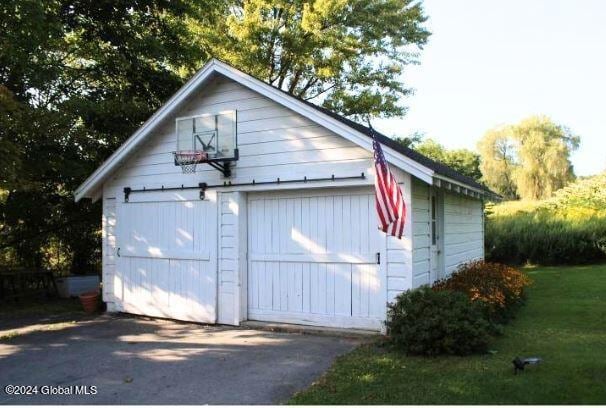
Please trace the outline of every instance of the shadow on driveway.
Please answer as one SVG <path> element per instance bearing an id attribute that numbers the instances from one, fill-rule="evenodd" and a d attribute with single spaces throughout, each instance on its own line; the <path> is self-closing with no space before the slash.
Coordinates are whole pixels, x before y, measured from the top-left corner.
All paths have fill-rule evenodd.
<path id="1" fill-rule="evenodd" d="M 333 337 L 270 332 L 219 326 L 206 326 L 168 321 L 120 316 L 104 315 L 88 321 L 79 322 L 77 326 L 53 331 L 40 331 L 0 341 L 0 403 L 8 404 L 272 404 L 284 402 L 295 392 L 306 387 L 329 367 L 335 357 L 353 349 L 361 340 Z M 96 386 L 97 395 L 7 395 L 3 389 L 7 384 L 20 385 L 59 386 L 69 390 L 68 386 Z"/>

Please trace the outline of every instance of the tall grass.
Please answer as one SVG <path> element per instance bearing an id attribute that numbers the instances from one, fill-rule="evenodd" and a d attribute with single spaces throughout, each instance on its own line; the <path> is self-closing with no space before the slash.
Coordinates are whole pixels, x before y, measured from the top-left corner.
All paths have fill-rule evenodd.
<path id="1" fill-rule="evenodd" d="M 560 264 L 590 263 L 606 260 L 606 173 L 595 177 L 577 182 L 559 191 L 549 200 L 530 202 L 507 202 L 487 208 L 486 239 L 487 258 L 494 261 L 519 264 L 528 263 L 549 265 Z"/>

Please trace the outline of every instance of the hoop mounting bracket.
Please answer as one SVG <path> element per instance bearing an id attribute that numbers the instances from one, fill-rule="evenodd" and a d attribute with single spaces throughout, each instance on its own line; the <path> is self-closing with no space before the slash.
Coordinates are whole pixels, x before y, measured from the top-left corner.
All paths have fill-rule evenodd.
<path id="1" fill-rule="evenodd" d="M 212 167 L 221 172 L 225 178 L 227 178 L 231 177 L 231 162 L 229 161 L 217 162 L 210 161 L 206 163 L 208 164 Z"/>
<path id="2" fill-rule="evenodd" d="M 234 157 L 221 160 L 210 160 L 202 162 L 209 165 L 222 173 L 225 178 L 230 178 L 232 175 L 232 167 L 234 166 L 231 164 L 239 159 L 239 151 L 236 147 L 234 150 Z"/>

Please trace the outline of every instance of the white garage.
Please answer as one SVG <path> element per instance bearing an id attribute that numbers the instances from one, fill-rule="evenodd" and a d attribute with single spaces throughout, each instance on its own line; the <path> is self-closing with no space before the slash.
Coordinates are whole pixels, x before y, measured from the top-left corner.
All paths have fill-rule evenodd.
<path id="1" fill-rule="evenodd" d="M 247 320 L 380 330 L 386 315 L 386 306 L 398 293 L 445 276 L 463 262 L 483 257 L 483 223 L 482 200 L 492 194 L 487 188 L 443 165 L 436 163 L 380 134 L 376 134 L 393 174 L 398 180 L 407 208 L 403 239 L 389 237 L 378 230 L 375 206 L 372 134 L 368 128 L 293 97 L 215 59 L 207 64 L 88 178 L 76 191 L 76 199 L 103 200 L 103 298 L 109 310 L 198 322 L 238 325 Z"/>

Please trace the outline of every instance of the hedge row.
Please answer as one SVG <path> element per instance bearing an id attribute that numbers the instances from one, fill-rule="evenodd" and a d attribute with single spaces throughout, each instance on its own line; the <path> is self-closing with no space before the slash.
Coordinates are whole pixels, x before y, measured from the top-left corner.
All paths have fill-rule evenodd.
<path id="1" fill-rule="evenodd" d="M 487 207 L 486 233 L 485 238 L 487 259 L 498 262 L 517 264 L 529 263 L 546 265 L 563 264 L 596 263 L 606 260 L 606 173 L 588 179 L 580 180 L 556 192 L 552 198 L 541 201 L 515 201 Z"/>
<path id="2" fill-rule="evenodd" d="M 510 216 L 489 217 L 486 226 L 485 242 L 486 246 L 486 258 L 492 261 L 519 264 L 528 263 L 545 265 L 594 263 L 606 260 L 606 216 L 596 215 L 574 218 L 554 215 L 544 209 L 531 213 L 521 212 Z"/>
<path id="3" fill-rule="evenodd" d="M 402 293 L 388 307 L 388 314 L 386 324 L 389 336 L 393 345 L 410 354 L 431 355 L 448 354 L 463 355 L 485 352 L 492 337 L 500 332 L 500 325 L 512 317 L 515 311 L 523 303 L 525 296 L 525 288 L 531 283 L 528 277 L 518 270 L 504 265 L 480 261 L 465 264 L 447 279 L 436 282 L 433 287 L 425 286 Z"/>

